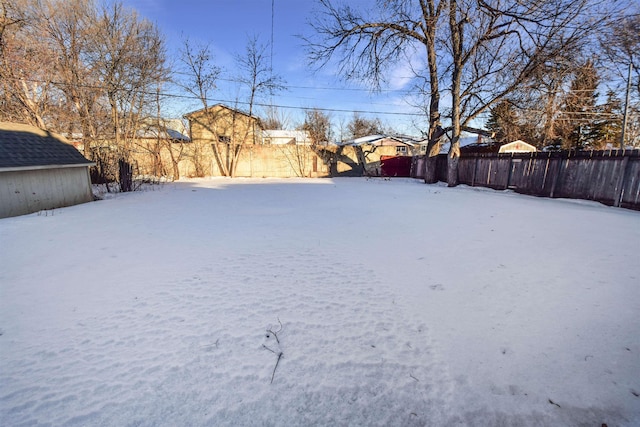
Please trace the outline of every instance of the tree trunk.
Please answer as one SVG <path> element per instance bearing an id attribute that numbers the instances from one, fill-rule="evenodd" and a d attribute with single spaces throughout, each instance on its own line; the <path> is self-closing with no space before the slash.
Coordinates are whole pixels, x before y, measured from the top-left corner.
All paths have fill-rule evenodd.
<path id="1" fill-rule="evenodd" d="M 425 155 L 424 176 L 424 182 L 428 184 L 438 183 L 437 172 L 437 157 L 433 156 Z"/>
<path id="2" fill-rule="evenodd" d="M 449 4 L 449 22 L 451 34 L 453 66 L 451 87 L 452 105 L 452 135 L 450 148 L 448 157 L 447 180 L 448 187 L 453 187 L 458 185 L 458 160 L 460 156 L 460 151 L 459 140 L 461 132 L 461 122 L 460 118 L 461 108 L 461 83 L 463 64 L 463 28 L 465 20 L 458 21 L 457 12 L 457 1 L 451 0 Z"/>
<path id="3" fill-rule="evenodd" d="M 234 178 L 236 175 L 236 171 L 239 160 L 240 154 L 244 145 L 245 144 L 235 144 L 233 148 L 231 168 L 230 171 L 230 177 Z"/>
<path id="4" fill-rule="evenodd" d="M 429 85 L 430 89 L 429 98 L 429 137 L 424 165 L 424 182 L 429 184 L 438 183 L 437 172 L 437 162 L 436 157 L 439 153 L 440 149 L 440 141 L 444 133 L 441 126 L 439 107 L 440 98 L 438 66 L 438 59 L 436 53 L 436 23 L 440 15 L 440 6 L 436 6 L 434 2 L 421 2 L 424 20 L 433 24 L 426 27 L 426 41 L 425 46 L 427 55 L 429 71 Z"/>
<path id="5" fill-rule="evenodd" d="M 176 159 L 174 154 L 171 148 L 169 148 L 169 151 L 171 159 L 173 172 L 173 180 L 175 181 L 180 179 L 179 163 Z"/>
<path id="6" fill-rule="evenodd" d="M 458 170 L 459 156 L 451 156 L 451 154 L 448 158 L 447 169 L 447 186 L 452 187 L 457 186 L 459 182 L 458 179 Z"/>

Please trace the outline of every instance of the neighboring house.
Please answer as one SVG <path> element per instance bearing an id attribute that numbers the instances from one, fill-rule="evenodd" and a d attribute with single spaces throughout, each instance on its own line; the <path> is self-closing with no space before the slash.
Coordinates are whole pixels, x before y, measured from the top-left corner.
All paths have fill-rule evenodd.
<path id="1" fill-rule="evenodd" d="M 521 140 L 517 140 L 503 145 L 499 148 L 499 153 L 522 153 L 535 152 L 538 150 L 534 146 L 527 143 Z"/>
<path id="2" fill-rule="evenodd" d="M 91 201 L 93 199 L 89 171 L 89 167 L 94 164 L 86 159 L 64 137 L 27 125 L 2 122 L 0 126 L 0 218 L 22 215 L 48 209 L 63 207 Z"/>
<path id="3" fill-rule="evenodd" d="M 424 138 L 418 138 L 413 136 L 405 135 L 393 135 L 394 138 L 406 143 L 412 146 L 412 151 L 413 155 L 425 154 L 427 150 L 428 144 L 428 139 Z"/>
<path id="4" fill-rule="evenodd" d="M 261 134 L 262 138 L 262 143 L 268 145 L 268 144 L 277 145 L 291 144 L 302 145 L 311 145 L 311 139 L 308 132 L 303 130 L 263 130 Z"/>
<path id="5" fill-rule="evenodd" d="M 473 136 L 472 137 L 468 136 L 461 136 L 459 140 L 459 145 L 461 150 L 468 146 L 473 145 L 477 142 L 477 137 Z M 439 154 L 448 154 L 451 147 L 450 139 L 445 135 L 441 139 Z"/>
<path id="6" fill-rule="evenodd" d="M 385 163 L 388 165 L 393 162 L 392 158 L 411 158 L 419 148 L 415 142 L 395 136 L 377 134 L 375 135 L 370 135 L 342 142 L 338 144 L 338 151 L 342 156 L 341 162 L 346 164 L 345 152 L 344 148 L 352 147 L 353 152 L 348 155 L 356 166 L 352 166 L 352 170 L 359 175 L 363 174 L 369 176 L 381 176 L 385 174 L 383 166 Z M 392 176 L 398 176 L 394 172 Z"/>
<path id="7" fill-rule="evenodd" d="M 162 119 L 158 120 L 153 118 L 149 118 L 141 125 L 139 130 L 135 133 L 137 138 L 145 140 L 158 140 L 156 139 L 169 140 L 175 143 L 186 143 L 190 142 L 190 138 L 187 136 L 188 132 L 182 120 L 176 119 Z"/>
<path id="8" fill-rule="evenodd" d="M 261 124 L 258 118 L 236 109 L 231 108 L 221 104 L 217 104 L 205 109 L 198 110 L 187 114 L 184 117 L 189 121 L 190 135 L 192 142 L 212 142 L 232 144 L 257 144 L 261 143 Z"/>
<path id="9" fill-rule="evenodd" d="M 393 136 L 375 134 L 377 135 L 370 135 L 342 142 L 338 145 L 347 146 L 361 147 L 364 152 L 376 152 L 381 155 L 413 156 L 414 152 L 414 148 L 416 147 L 416 143 Z"/>
<path id="10" fill-rule="evenodd" d="M 161 126 L 159 129 L 157 126 L 150 126 L 136 132 L 136 138 L 143 140 L 169 140 L 175 143 L 186 143 L 190 142 L 190 138 L 176 130 L 165 127 Z"/>

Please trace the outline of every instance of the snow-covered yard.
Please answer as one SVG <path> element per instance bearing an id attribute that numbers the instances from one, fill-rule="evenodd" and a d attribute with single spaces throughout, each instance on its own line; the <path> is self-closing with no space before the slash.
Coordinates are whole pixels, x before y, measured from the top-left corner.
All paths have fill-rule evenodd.
<path id="1" fill-rule="evenodd" d="M 504 192 L 425 184 L 410 180 L 237 180 L 215 179 L 186 181 L 51 212 L 0 220 L 0 425 L 140 425 L 144 426 L 213 425 L 544 425 L 640 425 L 640 213 L 587 202 L 541 199 Z"/>

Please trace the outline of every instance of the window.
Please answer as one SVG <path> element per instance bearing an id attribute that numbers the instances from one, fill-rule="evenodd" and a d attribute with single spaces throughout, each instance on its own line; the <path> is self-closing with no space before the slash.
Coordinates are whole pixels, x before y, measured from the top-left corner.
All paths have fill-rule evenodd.
<path id="1" fill-rule="evenodd" d="M 231 137 L 229 136 L 223 135 L 219 135 L 218 137 L 218 141 L 222 143 L 230 143 L 231 141 Z"/>
<path id="2" fill-rule="evenodd" d="M 405 146 L 397 146 L 396 149 L 396 154 L 406 154 L 407 152 L 407 147 Z"/>

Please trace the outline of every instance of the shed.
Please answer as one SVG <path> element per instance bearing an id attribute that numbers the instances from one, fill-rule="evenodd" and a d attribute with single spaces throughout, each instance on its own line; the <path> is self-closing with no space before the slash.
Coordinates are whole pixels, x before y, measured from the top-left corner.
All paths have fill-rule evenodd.
<path id="1" fill-rule="evenodd" d="M 535 152 L 537 151 L 535 147 L 521 140 L 518 140 L 502 145 L 499 150 L 499 153 L 520 153 Z"/>
<path id="2" fill-rule="evenodd" d="M 69 206 L 93 200 L 89 171 L 89 167 L 95 164 L 88 160 L 62 136 L 28 125 L 4 122 L 0 122 L 0 218 L 22 215 L 43 210 Z"/>

